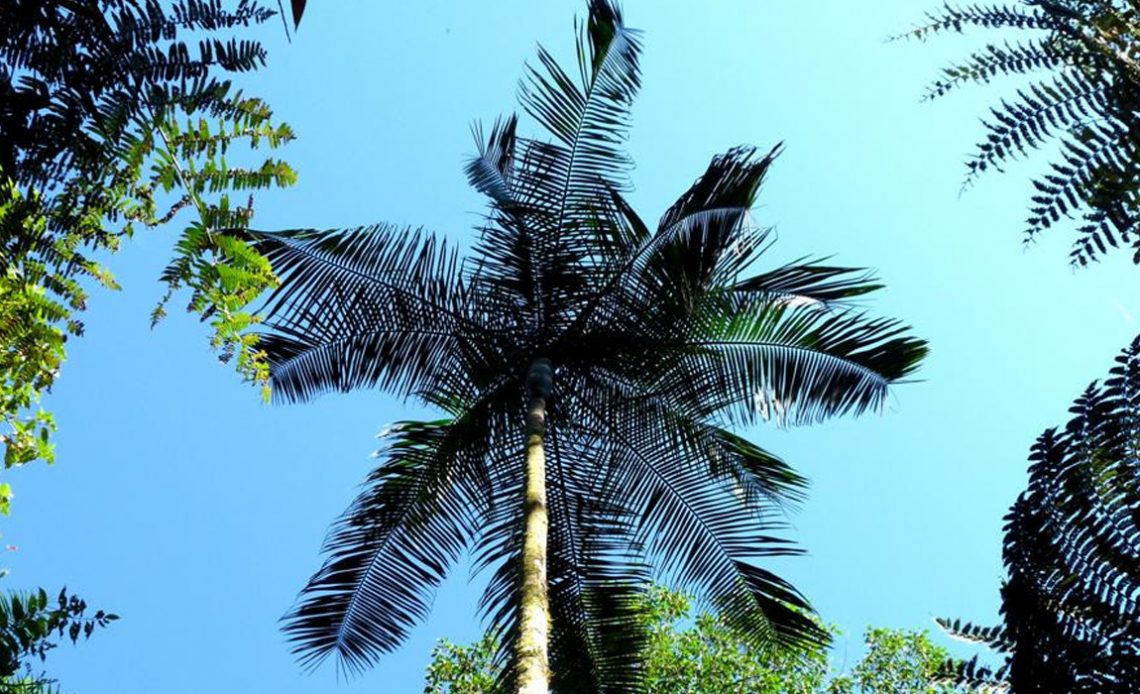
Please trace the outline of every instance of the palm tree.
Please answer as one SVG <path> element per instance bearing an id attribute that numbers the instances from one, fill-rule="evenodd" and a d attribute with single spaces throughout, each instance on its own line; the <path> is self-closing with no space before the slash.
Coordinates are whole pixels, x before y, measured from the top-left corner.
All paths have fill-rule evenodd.
<path id="1" fill-rule="evenodd" d="M 1081 267 L 1120 245 L 1132 246 L 1134 262 L 1140 263 L 1140 12 L 1134 0 L 1022 0 L 994 5 L 945 6 L 904 36 L 924 39 L 939 33 L 961 32 L 967 27 L 1017 32 L 1018 42 L 991 43 L 943 70 L 942 77 L 930 85 L 926 98 L 936 98 L 967 84 L 988 83 L 998 77 L 1040 75 L 994 107 L 984 124 L 987 134 L 968 161 L 967 185 L 986 170 L 998 170 L 1036 150 L 1056 151 L 1045 173 L 1035 178 L 1025 235 L 1028 242 L 1059 222 L 1079 216 L 1081 220 L 1069 260 Z"/>
<path id="2" fill-rule="evenodd" d="M 939 620 L 951 634 L 992 647 L 1005 655 L 1005 663 L 995 671 L 973 660 L 947 664 L 945 678 L 958 685 L 1021 692 L 1064 692 L 1098 694 L 1130 694 L 1140 689 L 1140 461 L 1136 458 L 1140 432 L 1140 341 L 1139 337 L 1119 356 L 1107 382 L 1091 385 L 1069 410 L 1074 416 L 1063 430 L 1045 430 L 1031 450 L 1028 489 L 1019 496 L 1006 518 L 1003 558 L 1009 575 L 1001 589 L 1003 626 L 983 627 L 959 621 Z"/>
<path id="3" fill-rule="evenodd" d="M 396 424 L 379 467 L 326 540 L 327 561 L 308 583 L 285 626 L 303 663 L 313 666 L 334 652 L 348 668 L 361 669 L 397 646 L 428 610 L 433 589 L 466 551 L 479 568 L 495 567 L 481 604 L 501 641 L 505 675 L 518 691 L 588 692 L 637 690 L 641 595 L 655 569 L 665 580 L 705 596 L 734 624 L 761 642 L 796 645 L 825 640 L 800 593 L 755 561 L 796 551 L 772 535 L 779 503 L 797 496 L 804 482 L 788 465 L 726 428 L 773 417 L 793 425 L 878 407 L 891 385 L 914 370 L 927 349 L 897 321 L 867 317 L 848 304 L 878 287 L 864 272 L 803 261 L 747 277 L 743 273 L 767 246 L 769 234 L 750 223 L 749 211 L 778 148 L 762 154 L 747 146 L 719 155 L 651 230 L 624 199 L 629 162 L 622 149 L 630 106 L 639 87 L 639 39 L 610 0 L 593 0 L 578 39 L 578 76 L 572 77 L 542 48 L 521 87 L 521 105 L 549 134 L 550 141 L 518 137 L 516 117 L 499 120 L 486 136 L 477 128 L 479 152 L 466 169 L 472 184 L 488 197 L 490 209 L 471 254 L 464 258 L 436 235 L 386 225 L 327 231 L 249 232 L 249 238 L 269 258 L 282 283 L 264 307 L 267 329 L 261 337 L 277 398 L 301 402 L 324 392 L 376 387 L 442 410 L 441 420 Z"/>

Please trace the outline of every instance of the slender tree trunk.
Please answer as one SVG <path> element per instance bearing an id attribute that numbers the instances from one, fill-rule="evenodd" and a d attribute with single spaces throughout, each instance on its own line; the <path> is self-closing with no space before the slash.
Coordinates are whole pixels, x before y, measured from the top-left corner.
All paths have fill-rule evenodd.
<path id="1" fill-rule="evenodd" d="M 550 620 L 547 579 L 547 551 L 548 517 L 546 502 L 545 463 L 544 444 L 546 401 L 552 391 L 553 369 L 549 360 L 539 359 L 529 366 L 527 385 L 529 401 L 526 422 L 525 526 L 523 539 L 520 632 L 516 646 L 517 692 L 521 694 L 546 694 L 549 690 L 548 644 L 550 629 Z"/>

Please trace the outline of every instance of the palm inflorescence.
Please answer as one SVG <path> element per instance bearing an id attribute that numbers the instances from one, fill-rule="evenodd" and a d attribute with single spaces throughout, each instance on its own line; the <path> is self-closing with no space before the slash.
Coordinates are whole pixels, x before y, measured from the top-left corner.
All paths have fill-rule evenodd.
<path id="1" fill-rule="evenodd" d="M 1118 357 L 1107 381 L 1090 386 L 1070 409 L 1074 416 L 1063 430 L 1047 429 L 1032 447 L 1029 485 L 1006 516 L 1003 558 L 1009 575 L 1001 591 L 1003 626 L 981 627 L 958 621 L 939 620 L 953 634 L 988 645 L 1007 656 L 1003 666 L 994 671 L 973 660 L 950 665 L 946 674 L 951 681 L 979 688 L 1010 689 L 1014 692 L 1060 692 L 1108 694 L 1135 692 L 1140 679 L 1140 465 L 1137 448 L 1140 437 L 1140 337 Z"/>
<path id="2" fill-rule="evenodd" d="M 907 34 L 918 38 L 973 27 L 1014 32 L 1015 40 L 988 44 L 962 61 L 943 69 L 943 75 L 930 86 L 927 97 L 937 97 L 969 83 L 986 83 L 1005 76 L 1031 76 L 1033 80 L 993 108 L 984 123 L 987 133 L 968 162 L 968 183 L 985 170 L 1000 169 L 1038 149 L 1052 153 L 1053 160 L 1044 174 L 1036 176 L 1026 231 L 1027 241 L 1064 220 L 1079 218 L 1077 238 L 1070 254 L 1072 264 L 1084 266 L 1115 247 L 1132 247 L 1134 261 L 1140 263 L 1140 10 L 1134 0 L 1025 0 L 994 5 L 945 6 L 942 10 L 928 15 L 928 21 Z"/>
<path id="3" fill-rule="evenodd" d="M 298 402 L 328 391 L 375 387 L 431 405 L 443 413 L 436 421 L 401 422 L 390 430 L 380 465 L 328 537 L 326 563 L 311 579 L 285 625 L 303 661 L 314 665 L 335 652 L 349 668 L 363 668 L 397 645 L 429 609 L 432 591 L 463 555 L 491 572 L 482 605 L 508 657 L 517 634 L 528 369 L 539 360 L 550 360 L 554 387 L 546 412 L 546 470 L 550 527 L 548 567 L 553 685 L 560 692 L 635 691 L 643 593 L 654 574 L 699 593 L 757 640 L 798 646 L 826 639 L 799 592 L 757 562 L 796 550 L 774 535 L 780 503 L 796 497 L 805 483 L 789 466 L 728 428 L 773 417 L 791 425 L 880 407 L 890 385 L 914 371 L 926 350 L 898 321 L 868 317 L 851 302 L 879 288 L 863 271 L 804 261 L 760 273 L 748 271 L 771 239 L 751 221 L 749 211 L 777 152 L 740 147 L 713 158 L 707 169 L 651 228 L 627 202 L 629 161 L 623 149 L 631 104 L 640 86 L 640 39 L 609 0 L 594 0 L 578 34 L 576 75 L 566 71 L 542 48 L 520 89 L 522 107 L 547 132 L 548 140 L 521 137 L 513 116 L 478 134 L 479 150 L 466 169 L 472 185 L 486 195 L 490 207 L 472 251 L 464 256 L 435 234 L 387 225 L 328 231 L 246 232 L 282 279 L 264 310 L 267 328 L 261 338 L 277 397 Z"/>

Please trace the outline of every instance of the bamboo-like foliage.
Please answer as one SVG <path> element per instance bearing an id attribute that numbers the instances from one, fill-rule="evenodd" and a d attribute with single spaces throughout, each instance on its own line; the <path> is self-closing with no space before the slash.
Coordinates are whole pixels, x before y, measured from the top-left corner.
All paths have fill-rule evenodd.
<path id="1" fill-rule="evenodd" d="M 1140 16 L 1134 0 L 1024 0 L 993 5 L 947 6 L 927 15 L 927 21 L 904 36 L 925 39 L 935 34 L 964 31 L 971 27 L 1012 32 L 1012 38 L 990 44 L 943 70 L 942 77 L 931 83 L 926 97 L 935 98 L 968 84 L 985 83 L 1010 75 L 1029 79 L 993 108 L 983 123 L 987 134 L 968 161 L 967 184 L 987 170 L 996 170 L 1037 150 L 1045 150 L 1053 157 L 1045 172 L 1036 178 L 1025 234 L 1028 242 L 1056 224 L 1076 219 L 1077 237 L 1069 257 L 1073 265 L 1084 266 L 1115 247 L 1132 247 L 1134 262 L 1140 263 Z"/>
<path id="2" fill-rule="evenodd" d="M 1030 452 L 1029 484 L 1006 516 L 1003 556 L 1008 576 L 1001 590 L 1003 625 L 987 628 L 955 620 L 938 620 L 952 635 L 989 646 L 1005 656 L 1005 663 L 995 670 L 973 660 L 947 664 L 945 678 L 960 685 L 990 691 L 1128 694 L 1140 687 L 1140 424 L 1140 341 L 1139 337 L 1119 357 L 1106 382 L 1091 385 L 1071 407 L 1072 419 L 1063 429 L 1049 429 L 1040 436 Z"/>
<path id="3" fill-rule="evenodd" d="M 277 398 L 300 402 L 329 391 L 377 388 L 433 406 L 443 413 L 438 421 L 401 423 L 390 429 L 380 465 L 327 539 L 326 559 L 285 621 L 302 663 L 314 666 L 333 653 L 350 669 L 362 669 L 399 645 L 430 607 L 433 590 L 463 555 L 492 574 L 481 604 L 508 661 L 517 635 L 522 524 L 525 375 L 530 364 L 545 358 L 555 367 L 553 395 L 547 400 L 546 445 L 552 686 L 556 692 L 638 691 L 642 595 L 654 573 L 703 597 L 758 644 L 798 646 L 825 640 L 799 591 L 762 566 L 765 558 L 797 551 L 776 535 L 781 504 L 800 495 L 804 482 L 788 465 L 727 427 L 775 418 L 789 426 L 879 408 L 890 386 L 914 371 L 927 349 L 900 322 L 866 316 L 855 301 L 879 287 L 862 271 L 805 261 L 759 273 L 750 270 L 772 239 L 749 215 L 778 149 L 735 148 L 715 158 L 652 228 L 626 202 L 630 160 L 623 150 L 632 103 L 640 86 L 640 34 L 626 26 L 614 2 L 593 0 L 578 33 L 577 70 L 568 72 L 543 48 L 521 84 L 521 103 L 548 139 L 523 138 L 513 115 L 476 132 L 479 151 L 466 168 L 471 184 L 488 197 L 489 210 L 471 254 L 464 257 L 436 234 L 384 224 L 354 229 L 249 232 L 247 238 L 269 259 L 282 284 L 267 302 L 262 341 Z"/>

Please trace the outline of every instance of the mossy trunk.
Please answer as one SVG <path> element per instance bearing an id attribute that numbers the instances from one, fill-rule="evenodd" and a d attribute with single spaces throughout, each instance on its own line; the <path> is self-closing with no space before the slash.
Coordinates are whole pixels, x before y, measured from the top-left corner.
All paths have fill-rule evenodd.
<path id="1" fill-rule="evenodd" d="M 550 623 L 547 576 L 548 513 L 546 503 L 545 462 L 544 444 L 546 401 L 551 392 L 553 372 L 550 362 L 539 358 L 530 367 L 527 377 L 529 402 L 526 420 L 525 485 L 525 525 L 523 538 L 521 599 L 518 641 L 516 645 L 517 694 L 548 694 L 550 676 L 548 654 Z"/>

